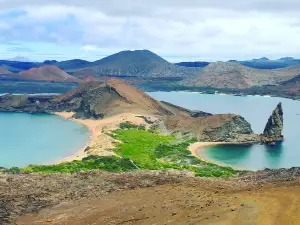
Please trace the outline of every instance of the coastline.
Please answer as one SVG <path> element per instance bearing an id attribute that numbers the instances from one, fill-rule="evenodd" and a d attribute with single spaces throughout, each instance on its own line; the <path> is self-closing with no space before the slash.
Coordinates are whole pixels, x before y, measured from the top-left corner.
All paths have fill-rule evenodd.
<path id="1" fill-rule="evenodd" d="M 65 162 L 70 162 L 76 160 L 80 160 L 88 156 L 87 155 L 85 151 L 85 150 L 90 144 L 93 138 L 95 138 L 95 134 L 91 128 L 91 127 L 86 125 L 84 122 L 77 119 L 72 118 L 72 116 L 75 114 L 72 112 L 54 112 L 53 114 L 67 120 L 71 120 L 80 124 L 86 127 L 89 131 L 89 140 L 87 144 L 72 155 L 60 160 L 56 162 L 55 163 L 55 164 L 59 164 Z"/>
<path id="2" fill-rule="evenodd" d="M 205 162 L 215 164 L 219 166 L 225 167 L 229 166 L 233 168 L 235 170 L 248 170 L 250 169 L 240 168 L 234 167 L 230 165 L 220 163 L 213 160 L 208 160 L 204 158 L 199 154 L 198 155 L 198 151 L 205 150 L 203 149 L 210 146 L 225 145 L 235 145 L 246 144 L 246 143 L 228 142 L 198 142 L 191 144 L 188 148 L 188 149 L 194 157 L 196 157 Z"/>
<path id="3" fill-rule="evenodd" d="M 114 146 L 113 142 L 117 141 L 107 134 L 119 128 L 119 124 L 126 121 L 129 121 L 135 124 L 143 124 L 149 126 L 145 121 L 145 120 L 140 117 L 141 115 L 137 114 L 125 113 L 110 117 L 98 120 L 92 119 L 78 119 L 72 118 L 75 113 L 73 112 L 54 112 L 53 114 L 60 117 L 76 122 L 88 128 L 90 135 L 88 143 L 82 148 L 77 151 L 73 154 L 54 163 L 59 164 L 65 162 L 70 162 L 76 160 L 81 160 L 89 155 L 108 156 L 116 155 L 112 150 Z M 230 142 L 197 142 L 190 145 L 188 149 L 194 157 L 196 157 L 205 162 L 215 164 L 219 166 L 231 166 L 229 165 L 223 164 L 212 160 L 208 160 L 203 157 L 197 152 L 203 149 L 210 146 L 222 145 L 231 144 L 242 144 L 244 143 Z M 239 169 L 238 167 L 233 169 Z"/>
<path id="4" fill-rule="evenodd" d="M 146 126 L 150 126 L 142 119 L 140 114 L 125 113 L 109 117 L 102 119 L 94 120 L 96 119 L 76 119 L 71 117 L 76 113 L 72 112 L 54 112 L 53 114 L 61 117 L 65 119 L 68 119 L 81 124 L 88 128 L 90 133 L 90 138 L 86 146 L 82 148 L 77 151 L 72 155 L 60 160 L 55 164 L 66 162 L 70 162 L 76 160 L 81 160 L 86 157 L 90 155 L 107 156 L 111 156 L 116 154 L 111 150 L 115 147 L 113 143 L 117 141 L 107 134 L 119 128 L 120 123 L 127 121 L 129 121 L 135 124 L 145 124 Z"/>
<path id="5" fill-rule="evenodd" d="M 237 144 L 239 143 L 229 142 L 198 142 L 191 144 L 188 148 L 188 149 L 194 157 L 196 157 L 205 162 L 210 163 L 217 164 L 215 165 L 222 166 L 228 166 L 214 161 L 210 161 L 201 157 L 198 153 L 199 150 L 203 150 L 206 147 L 220 145 L 233 144 Z"/>

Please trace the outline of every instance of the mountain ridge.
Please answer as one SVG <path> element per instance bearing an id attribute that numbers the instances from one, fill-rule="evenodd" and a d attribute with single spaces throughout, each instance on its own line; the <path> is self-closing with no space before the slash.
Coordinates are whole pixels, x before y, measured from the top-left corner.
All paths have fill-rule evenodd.
<path id="1" fill-rule="evenodd" d="M 194 86 L 220 88 L 228 88 L 243 89 L 255 86 L 271 85 L 275 85 L 283 81 L 291 79 L 300 73 L 300 65 L 291 66 L 287 68 L 273 69 L 275 70 L 256 69 L 252 68 L 242 65 L 237 62 L 214 62 L 203 68 L 199 75 L 186 80 L 185 84 L 190 86 Z"/>
<path id="2" fill-rule="evenodd" d="M 183 77 L 192 76 L 198 73 L 200 69 L 194 68 L 187 68 L 178 66 L 171 63 L 154 53 L 148 50 L 136 50 L 134 51 L 122 51 L 91 63 L 87 68 L 94 70 L 98 75 L 118 76 L 122 76 L 147 77 Z"/>

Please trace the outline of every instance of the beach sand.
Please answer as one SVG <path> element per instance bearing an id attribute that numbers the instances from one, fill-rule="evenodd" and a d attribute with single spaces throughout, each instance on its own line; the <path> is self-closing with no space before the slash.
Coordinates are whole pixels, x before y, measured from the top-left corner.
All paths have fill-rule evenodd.
<path id="1" fill-rule="evenodd" d="M 220 145 L 236 145 L 247 144 L 251 144 L 251 141 L 250 143 L 236 142 L 198 142 L 191 144 L 188 148 L 192 155 L 200 159 L 205 162 L 210 163 L 212 163 L 221 166 L 229 166 L 237 170 L 248 170 L 249 172 L 249 169 L 241 167 L 234 167 L 230 165 L 220 163 L 216 161 L 212 160 L 208 160 L 202 157 L 198 152 L 205 149 L 206 147 Z"/>
<path id="2" fill-rule="evenodd" d="M 198 158 L 202 160 L 203 161 L 208 162 L 207 160 L 200 156 L 197 152 L 200 150 L 205 148 L 206 147 L 218 145 L 229 144 L 228 142 L 198 142 L 191 144 L 188 148 L 191 153 L 193 156 Z"/>
<path id="3" fill-rule="evenodd" d="M 208 161 L 208 160 L 202 157 L 198 153 L 199 150 L 204 150 L 206 147 L 219 145 L 223 145 L 230 144 L 228 145 L 238 144 L 242 144 L 244 143 L 227 142 L 198 142 L 191 144 L 188 148 L 192 155 L 200 159 L 205 162 L 212 163 L 213 163 L 220 166 L 227 166 L 229 165 L 222 164 L 212 160 Z"/>
<path id="4" fill-rule="evenodd" d="M 138 114 L 126 113 L 98 120 L 90 119 L 75 119 L 71 117 L 75 114 L 72 112 L 55 112 L 54 114 L 61 117 L 77 122 L 87 127 L 90 131 L 90 139 L 88 144 L 73 155 L 62 160 L 57 163 L 65 162 L 69 162 L 75 160 L 80 160 L 89 155 L 108 156 L 116 155 L 112 150 L 114 147 L 113 143 L 117 141 L 111 137 L 107 134 L 119 128 L 119 124 L 126 121 L 129 121 L 137 125 L 142 124 L 148 125 L 143 118 L 138 117 Z"/>

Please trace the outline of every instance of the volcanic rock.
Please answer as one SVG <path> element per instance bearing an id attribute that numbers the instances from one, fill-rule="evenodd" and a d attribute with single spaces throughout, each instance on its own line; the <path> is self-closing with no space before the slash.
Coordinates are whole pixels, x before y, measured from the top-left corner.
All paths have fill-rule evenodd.
<path id="1" fill-rule="evenodd" d="M 276 107 L 272 113 L 272 114 L 268 120 L 268 121 L 263 132 L 263 137 L 266 138 L 265 142 L 270 142 L 270 143 L 283 140 L 282 129 L 283 131 L 283 113 L 281 101 Z"/>

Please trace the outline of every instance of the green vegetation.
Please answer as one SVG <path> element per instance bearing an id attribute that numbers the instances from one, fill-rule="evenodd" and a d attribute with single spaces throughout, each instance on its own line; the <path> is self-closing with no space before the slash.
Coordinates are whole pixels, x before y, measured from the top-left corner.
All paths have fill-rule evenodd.
<path id="1" fill-rule="evenodd" d="M 134 129 L 141 130 L 145 130 L 145 126 L 144 124 L 138 125 L 136 125 L 128 121 L 124 122 L 120 124 L 120 129 Z"/>
<path id="2" fill-rule="evenodd" d="M 21 169 L 16 167 L 4 170 L 5 172 L 16 173 L 21 173 L 19 172 L 26 173 L 36 172 L 45 173 L 58 173 L 62 172 L 71 173 L 75 172 L 82 171 L 94 170 L 99 169 L 111 172 L 125 172 L 135 170 L 136 166 L 132 162 L 130 159 L 116 157 L 116 156 L 105 157 L 103 156 L 89 156 L 80 161 L 78 160 L 72 162 L 68 162 L 55 165 L 30 165 L 27 167 Z"/>
<path id="3" fill-rule="evenodd" d="M 179 140 L 172 136 L 165 136 L 158 133 L 155 126 L 150 126 L 153 127 L 148 130 L 128 129 L 129 130 L 120 129 L 115 131 L 112 136 L 122 142 L 116 145 L 116 153 L 122 157 L 132 159 L 136 166 L 140 169 L 147 169 L 151 170 L 168 169 L 170 168 L 182 170 L 189 170 L 195 172 L 197 176 L 216 177 L 228 177 L 238 173 L 240 171 L 236 171 L 229 167 L 222 167 L 211 163 L 207 163 L 191 155 L 190 151 L 187 149 L 190 144 L 198 141 L 194 138 Z"/>
<path id="4" fill-rule="evenodd" d="M 139 169 L 148 170 L 158 170 L 169 169 L 188 170 L 194 172 L 197 176 L 210 177 L 228 177 L 238 173 L 240 171 L 236 171 L 229 167 L 222 167 L 211 163 L 207 163 L 191 155 L 190 151 L 187 149 L 190 144 L 198 141 L 194 138 L 179 138 L 172 135 L 167 136 L 160 134 L 156 125 L 153 125 L 146 131 L 145 126 L 135 125 L 129 122 L 120 123 L 120 128 L 110 135 L 122 143 L 115 143 L 116 146 L 115 151 L 118 155 L 109 157 L 99 156 L 90 156 L 80 161 L 67 162 L 55 165 L 31 165 L 25 168 L 18 168 L 14 167 L 10 169 L 5 169 L 2 171 L 13 173 L 29 173 L 33 172 L 48 173 L 53 173 L 64 172 L 71 173 L 81 171 L 94 170 L 99 169 L 111 172 L 125 172 Z"/>
<path id="5" fill-rule="evenodd" d="M 137 166 L 142 169 L 163 169 L 158 160 L 156 159 L 155 152 L 156 147 L 160 144 L 166 144 L 175 139 L 171 136 L 164 136 L 157 134 L 144 130 L 139 130 L 135 129 L 125 130 L 120 129 L 120 130 L 115 131 L 113 137 L 123 142 L 117 145 L 115 150 L 117 154 L 123 157 L 132 159 Z"/>

